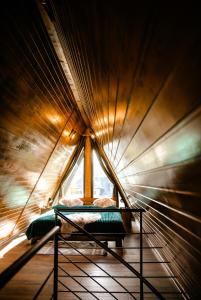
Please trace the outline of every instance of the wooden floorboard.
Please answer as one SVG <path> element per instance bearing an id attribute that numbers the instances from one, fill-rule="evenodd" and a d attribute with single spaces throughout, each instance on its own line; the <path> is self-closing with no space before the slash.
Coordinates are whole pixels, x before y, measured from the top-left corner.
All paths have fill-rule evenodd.
<path id="1" fill-rule="evenodd" d="M 116 261 L 111 255 L 105 256 L 98 255 L 90 257 L 96 265 L 88 262 L 85 258 L 75 255 L 68 256 L 73 263 L 69 263 L 61 254 L 59 257 L 60 264 L 59 274 L 60 278 L 59 289 L 59 299 L 63 300 L 68 299 L 81 299 L 85 300 L 98 299 L 105 300 L 116 299 L 111 295 L 106 292 L 108 291 L 113 294 L 117 299 L 126 300 L 133 299 L 131 295 L 123 293 L 125 291 L 124 287 L 139 300 L 139 280 L 136 278 L 127 278 L 134 275 L 130 271 Z M 32 299 L 43 282 L 53 267 L 53 255 L 47 255 L 37 254 L 21 270 L 0 292 L 0 299 L 5 300 L 21 300 Z M 144 249 L 144 263 L 144 276 L 160 291 L 165 293 L 163 294 L 166 299 L 183 299 L 179 293 L 172 279 L 166 278 L 167 274 L 162 264 L 157 263 L 157 259 L 154 253 L 151 249 Z M 31 247 L 28 241 L 24 241 L 0 259 L 0 272 L 4 269 L 23 253 Z M 133 262 L 131 265 L 139 271 L 139 249 L 125 249 L 123 250 L 117 250 L 126 261 Z M 53 278 L 51 276 L 41 293 L 38 299 L 51 299 Z M 125 238 L 124 247 L 135 247 L 139 246 L 139 235 L 130 235 Z M 145 294 L 144 299 L 158 299 L 150 293 L 147 287 L 144 287 Z M 109 277 L 104 277 L 108 275 L 112 276 L 116 276 L 115 280 Z M 74 278 L 64 277 L 67 274 L 74 276 Z M 95 277 L 83 277 L 87 274 Z M 113 247 L 114 245 L 111 241 L 110 246 Z M 92 295 L 87 291 L 94 292 Z M 144 241 L 144 246 L 148 245 Z"/>

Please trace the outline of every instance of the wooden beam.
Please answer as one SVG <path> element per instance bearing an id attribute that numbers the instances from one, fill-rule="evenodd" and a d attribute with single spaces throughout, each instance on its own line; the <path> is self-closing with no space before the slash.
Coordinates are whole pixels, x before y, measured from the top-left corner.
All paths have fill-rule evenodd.
<path id="1" fill-rule="evenodd" d="M 84 197 L 87 198 L 92 198 L 93 196 L 93 187 L 92 180 L 93 182 L 92 165 L 92 149 L 91 142 L 90 131 L 91 130 L 87 129 L 85 134 L 86 136 L 85 143 L 84 162 Z"/>
<path id="2" fill-rule="evenodd" d="M 130 204 L 127 198 L 126 192 L 124 190 L 113 168 L 104 151 L 100 145 L 99 145 L 97 141 L 94 141 L 96 147 L 98 151 L 98 153 L 102 158 L 107 168 L 110 173 L 113 180 L 124 202 L 127 207 L 130 207 Z"/>

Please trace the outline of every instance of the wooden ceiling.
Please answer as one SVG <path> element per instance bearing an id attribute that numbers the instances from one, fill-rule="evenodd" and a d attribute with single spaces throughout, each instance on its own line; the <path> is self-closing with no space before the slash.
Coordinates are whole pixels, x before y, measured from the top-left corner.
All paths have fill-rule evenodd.
<path id="1" fill-rule="evenodd" d="M 2 243 L 6 242 L 10 237 L 24 230 L 29 222 L 40 213 L 39 206 L 47 202 L 61 176 L 71 154 L 85 127 L 75 102 L 74 97 L 49 38 L 37 8 L 33 1 L 20 1 L 16 3 L 10 4 L 4 6 L 0 14 L 1 52 L 0 56 L 1 66 L 0 70 L 1 102 L 0 107 L 1 111 L 0 126 L 1 139 L 0 143 L 1 159 L 0 189 L 1 193 L 0 210 L 0 237 Z"/>
<path id="2" fill-rule="evenodd" d="M 188 3 L 179 3 L 143 1 L 53 1 L 49 0 L 45 7 L 54 25 L 69 68 L 78 91 L 82 114 L 86 115 L 89 125 L 94 131 L 97 139 L 104 149 L 124 188 L 136 206 L 146 208 L 146 230 L 158 233 L 151 238 L 151 242 L 171 245 L 163 249 L 162 255 L 171 262 L 171 268 L 180 279 L 181 285 L 192 295 L 192 285 L 197 293 L 200 283 L 196 273 L 198 269 L 197 261 L 200 257 L 197 251 L 201 245 L 200 211 L 201 207 L 200 171 L 201 138 L 200 134 L 201 116 L 200 104 L 201 100 L 201 21 L 198 8 Z M 178 258 L 173 258 L 175 251 L 183 254 Z"/>
<path id="3" fill-rule="evenodd" d="M 36 209 L 36 204 L 41 195 L 36 190 L 39 178 L 44 175 L 53 186 L 62 173 L 64 161 L 68 160 L 73 147 L 72 143 L 63 139 L 62 132 L 74 130 L 80 135 L 87 126 L 91 127 L 117 174 L 123 187 L 135 205 L 146 209 L 145 228 L 155 232 L 150 241 L 164 246 L 161 256 L 170 261 L 170 267 L 187 293 L 192 297 L 201 290 L 199 281 L 201 232 L 200 223 L 201 200 L 200 175 L 201 139 L 200 135 L 201 113 L 201 20 L 198 8 L 189 2 L 130 1 L 74 0 L 49 0 L 35 5 L 35 1 L 20 1 L 6 8 L 1 13 L 1 39 L 3 43 L 1 50 L 1 101 L 2 117 L 0 121 L 2 136 L 1 142 L 2 164 L 2 207 L 6 220 L 8 206 L 11 214 L 9 218 L 25 227 L 31 209 Z M 19 209 L 13 199 L 23 199 Z M 34 183 L 29 183 L 33 173 L 38 174 Z M 44 9 L 47 13 L 50 27 L 44 19 Z M 42 191 L 48 196 L 47 190 L 51 192 L 52 188 Z M 58 39 L 54 43 L 55 31 Z M 60 48 L 62 55 L 58 54 Z"/>
<path id="4" fill-rule="evenodd" d="M 200 63 L 198 55 L 200 51 L 199 45 L 197 45 L 200 31 L 200 21 L 199 14 L 190 16 L 197 11 L 188 6 L 184 7 L 174 7 L 174 15 L 170 4 L 166 6 L 162 3 L 156 6 L 151 3 L 147 5 L 142 1 L 125 1 L 124 5 L 118 1 L 48 1 L 49 14 L 57 30 L 63 49 L 79 90 L 82 104 L 92 127 L 103 146 L 107 144 L 106 148 L 109 156 L 114 158 L 117 164 L 123 152 L 128 153 L 134 143 L 142 146 L 142 138 L 145 148 L 174 125 L 176 121 L 198 105 L 199 101 L 196 93 L 199 93 L 199 76 Z M 194 89 L 194 98 L 188 102 L 188 93 L 189 89 Z M 186 76 L 189 72 L 195 76 L 186 86 Z M 171 110 L 175 109 L 175 100 L 180 105 L 173 115 Z M 147 121 L 150 129 L 143 130 Z M 192 61 L 186 59 L 192 56 Z M 177 87 L 182 85 L 182 90 Z"/>

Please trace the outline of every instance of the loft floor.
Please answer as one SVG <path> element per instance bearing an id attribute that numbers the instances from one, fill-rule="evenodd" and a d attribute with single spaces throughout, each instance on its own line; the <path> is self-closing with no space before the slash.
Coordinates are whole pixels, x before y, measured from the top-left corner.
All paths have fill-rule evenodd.
<path id="1" fill-rule="evenodd" d="M 139 299 L 139 280 L 136 278 L 127 278 L 132 275 L 131 272 L 121 265 L 110 255 L 106 256 L 98 255 L 90 256 L 90 258 L 96 265 L 90 263 L 84 258 L 76 255 L 68 256 L 73 263 L 69 263 L 62 255 L 59 255 L 60 267 L 65 271 L 59 270 L 60 279 L 59 290 L 64 292 L 59 292 L 58 299 L 62 300 L 69 299 L 83 299 L 89 300 L 96 299 L 107 300 L 118 299 L 125 300 L 133 299 L 131 295 L 123 293 L 123 286 L 134 295 L 136 299 Z M 5 288 L 0 291 L 0 299 L 11 300 L 32 299 L 47 276 L 53 267 L 53 255 L 47 255 L 37 254 L 21 270 L 7 285 Z M 144 275 L 163 295 L 167 299 L 183 299 L 181 295 L 174 284 L 173 279 L 169 278 L 167 272 L 164 268 L 165 264 L 160 263 L 152 249 L 144 249 Z M 139 271 L 139 249 L 131 249 L 130 248 L 139 246 L 139 234 L 129 234 L 124 241 L 124 247 L 129 249 L 117 250 L 120 255 L 128 262 L 133 262 L 131 265 Z M 1 260 L 0 272 L 14 261 L 18 257 L 30 247 L 30 244 L 25 240 L 8 253 Z M 51 299 L 53 278 L 51 276 L 46 285 L 37 299 Z M 143 299 L 158 299 L 149 292 L 148 288 L 144 287 L 145 294 Z M 113 279 L 105 276 L 108 274 L 115 276 L 120 285 Z M 75 278 L 73 279 L 64 277 L 66 272 Z M 110 247 L 115 247 L 111 241 Z M 144 240 L 144 247 L 148 246 Z M 94 294 L 92 296 L 86 289 Z M 92 277 L 85 277 L 86 274 Z M 71 291 L 68 290 L 74 291 L 74 295 Z"/>

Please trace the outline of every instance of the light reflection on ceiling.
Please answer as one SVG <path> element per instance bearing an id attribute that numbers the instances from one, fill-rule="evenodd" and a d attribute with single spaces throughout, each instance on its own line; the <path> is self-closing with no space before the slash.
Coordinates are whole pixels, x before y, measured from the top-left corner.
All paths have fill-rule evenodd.
<path id="1" fill-rule="evenodd" d="M 15 222 L 10 220 L 7 220 L 6 222 L 2 224 L 1 222 L 0 225 L 0 239 L 2 239 L 9 235 L 12 231 L 15 225 Z"/>

